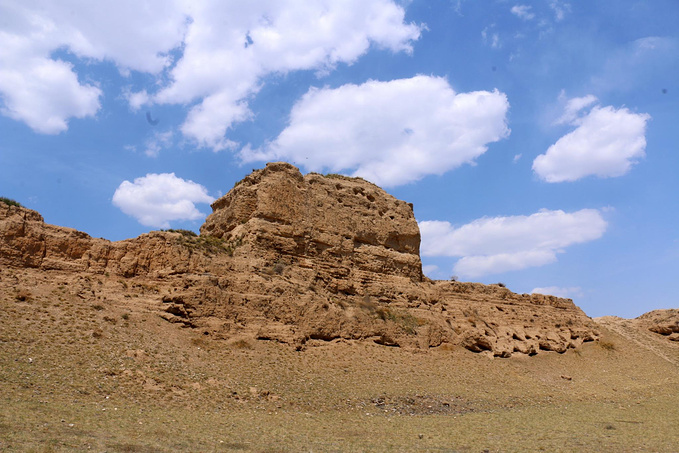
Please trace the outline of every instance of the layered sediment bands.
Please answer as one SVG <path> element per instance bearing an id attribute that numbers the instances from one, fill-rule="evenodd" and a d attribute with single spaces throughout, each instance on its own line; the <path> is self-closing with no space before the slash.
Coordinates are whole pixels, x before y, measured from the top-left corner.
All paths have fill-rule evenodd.
<path id="1" fill-rule="evenodd" d="M 148 309 L 155 310 L 165 319 L 218 338 L 246 337 L 289 343 L 299 349 L 320 341 L 345 340 L 370 341 L 389 346 L 423 348 L 453 345 L 506 358 L 514 353 L 535 354 L 544 351 L 562 352 L 598 337 L 593 323 L 571 300 L 539 295 L 518 295 L 501 286 L 430 280 L 423 276 L 419 254 L 420 234 L 411 205 L 393 197 L 367 181 L 335 175 L 303 174 L 287 163 L 272 163 L 241 180 L 230 192 L 212 204 L 213 212 L 207 219 L 198 238 L 188 232 L 151 232 L 134 239 L 117 242 L 96 239 L 75 230 L 45 224 L 39 213 L 27 209 L 0 204 L 0 265 L 53 275 L 97 275 L 97 279 L 116 279 L 128 283 L 121 288 L 155 288 L 142 294 Z M 126 296 L 111 293 L 110 300 Z"/>
<path id="2" fill-rule="evenodd" d="M 327 177 L 314 173 L 303 176 L 295 166 L 284 163 L 271 163 L 262 170 L 256 171 L 241 181 L 226 195 L 212 204 L 213 212 L 201 228 L 201 234 L 222 238 L 242 237 L 263 255 L 279 254 L 297 261 L 316 264 L 319 268 L 328 267 L 407 277 L 414 281 L 422 281 L 421 261 L 419 257 L 420 235 L 411 205 L 395 198 L 378 187 L 359 178 Z"/>

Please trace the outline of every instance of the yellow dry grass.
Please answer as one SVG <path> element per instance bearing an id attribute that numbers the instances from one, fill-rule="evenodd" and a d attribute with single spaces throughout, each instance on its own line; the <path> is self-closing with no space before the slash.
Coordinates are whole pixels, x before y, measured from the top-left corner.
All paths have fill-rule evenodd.
<path id="1" fill-rule="evenodd" d="M 547 352 L 531 357 L 492 358 L 457 348 L 436 348 L 425 351 L 394 348 L 362 342 L 313 342 L 303 351 L 270 342 L 240 339 L 232 342 L 213 340 L 197 331 L 166 322 L 149 308 L 157 297 L 146 299 L 144 288 L 133 294 L 123 293 L 116 280 L 91 276 L 93 293 L 86 297 L 67 279 L 50 284 L 50 277 L 26 272 L 1 271 L 0 276 L 0 450 L 46 452 L 79 451 L 148 452 L 242 451 L 263 452 L 292 451 L 616 451 L 676 451 L 679 444 L 679 365 L 679 347 L 666 346 L 662 357 L 604 326 L 602 340 L 562 354 Z"/>

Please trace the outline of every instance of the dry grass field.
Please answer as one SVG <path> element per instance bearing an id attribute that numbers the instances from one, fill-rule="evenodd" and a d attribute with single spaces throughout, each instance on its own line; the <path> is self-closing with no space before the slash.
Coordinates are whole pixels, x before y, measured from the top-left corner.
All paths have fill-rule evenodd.
<path id="1" fill-rule="evenodd" d="M 305 451 L 439 451 L 443 452 L 524 451 L 679 451 L 679 346 L 641 331 L 633 339 L 625 330 L 601 325 L 601 339 L 562 354 L 547 352 L 531 357 L 519 354 L 503 360 L 457 348 L 404 349 L 350 341 L 310 341 L 305 349 L 297 352 L 292 346 L 250 339 L 213 340 L 198 331 L 163 321 L 150 306 L 158 302 L 152 288 L 138 288 L 116 298 L 118 287 L 135 285 L 110 276 L 91 276 L 93 283 L 108 290 L 109 298 L 78 293 L 67 274 L 0 269 L 0 451 L 60 452 L 65 451 L 153 452 L 239 451 L 252 452 Z"/>

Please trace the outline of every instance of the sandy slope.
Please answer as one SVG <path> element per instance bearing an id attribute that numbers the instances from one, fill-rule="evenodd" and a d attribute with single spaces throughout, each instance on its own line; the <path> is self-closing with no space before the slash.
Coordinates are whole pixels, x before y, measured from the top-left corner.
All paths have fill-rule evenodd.
<path id="1" fill-rule="evenodd" d="M 65 273 L 4 269 L 0 273 L 0 449 L 10 451 L 390 451 L 675 451 L 679 441 L 679 373 L 677 344 L 634 330 L 633 324 L 600 320 L 602 339 L 561 354 L 554 352 L 503 359 L 453 346 L 423 349 L 394 348 L 363 341 L 310 341 L 306 350 L 296 351 L 293 346 L 249 339 L 213 340 L 195 330 L 169 323 L 148 307 L 158 299 L 152 288 L 139 288 L 127 298 L 118 279 L 98 277 L 111 296 L 105 301 L 85 297 Z M 28 293 L 19 295 L 16 284 Z M 118 287 L 121 297 L 112 297 Z"/>
<path id="2" fill-rule="evenodd" d="M 679 342 L 670 340 L 670 334 L 664 335 L 655 332 L 651 329 L 660 325 L 669 324 L 668 320 L 672 320 L 672 324 L 679 326 L 679 310 L 657 310 L 656 312 L 652 312 L 635 319 L 625 319 L 613 316 L 608 316 L 595 318 L 595 322 L 615 332 L 635 344 L 642 349 L 663 359 L 675 365 L 679 365 Z M 651 316 L 654 314 L 663 316 Z"/>
<path id="3" fill-rule="evenodd" d="M 38 212 L 0 203 L 0 451 L 119 451 L 123 452 L 200 451 L 666 451 L 679 452 L 679 311 L 658 311 L 631 321 L 608 317 L 592 321 L 570 299 L 514 293 L 502 285 L 433 281 L 422 276 L 419 254 L 419 232 L 411 206 L 361 179 L 312 174 L 303 176 L 290 164 L 276 163 L 254 172 L 213 205 L 214 211 L 198 237 L 187 232 L 152 232 L 127 241 L 111 242 L 71 229 L 45 224 Z"/>

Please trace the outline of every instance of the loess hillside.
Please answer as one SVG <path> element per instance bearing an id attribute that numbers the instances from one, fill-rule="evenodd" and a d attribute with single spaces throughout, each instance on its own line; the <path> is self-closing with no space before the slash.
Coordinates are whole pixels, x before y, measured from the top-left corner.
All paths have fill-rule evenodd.
<path id="1" fill-rule="evenodd" d="M 227 451 L 277 452 L 284 451 L 547 451 L 674 452 L 679 442 L 679 310 L 659 310 L 632 320 L 609 317 L 590 319 L 569 299 L 514 293 L 502 286 L 430 280 L 422 275 L 419 253 L 420 235 L 411 207 L 362 179 L 301 173 L 291 165 L 275 162 L 251 174 L 218 200 L 198 235 L 187 231 L 156 231 L 118 243 L 94 238 L 75 230 L 46 224 L 38 212 L 0 202 L 0 450 L 43 452 L 98 451 L 124 452 Z"/>
<path id="2" fill-rule="evenodd" d="M 360 179 L 312 174 L 303 176 L 297 168 L 285 163 L 272 163 L 246 177 L 215 204 L 198 237 L 187 232 L 152 232 L 130 240 L 115 242 L 92 238 L 82 232 L 46 224 L 38 213 L 16 206 L 0 205 L 0 263 L 9 268 L 65 273 L 75 278 L 80 296 L 107 305 L 125 295 L 125 287 L 141 286 L 154 289 L 143 295 L 146 309 L 153 310 L 170 323 L 177 323 L 217 339 L 239 338 L 276 341 L 303 349 L 309 340 L 364 340 L 382 345 L 425 349 L 449 344 L 506 358 L 516 353 L 533 355 L 543 351 L 563 352 L 597 338 L 596 326 L 571 300 L 541 295 L 516 294 L 501 286 L 430 280 L 423 276 L 419 256 L 420 234 L 411 204 L 395 199 L 377 186 Z M 111 282 L 120 282 L 120 288 L 111 291 Z"/>

